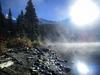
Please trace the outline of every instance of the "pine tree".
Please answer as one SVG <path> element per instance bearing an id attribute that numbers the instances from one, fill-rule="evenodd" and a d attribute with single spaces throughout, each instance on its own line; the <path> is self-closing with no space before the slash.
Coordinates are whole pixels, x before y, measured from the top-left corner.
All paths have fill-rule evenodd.
<path id="1" fill-rule="evenodd" d="M 8 35 L 11 36 L 14 34 L 13 29 L 14 29 L 13 26 L 12 14 L 11 9 L 9 9 L 8 16 L 8 25 L 7 23 L 8 27 Z"/>
<path id="2" fill-rule="evenodd" d="M 2 12 L 1 2 L 0 5 L 0 37 L 7 35 L 4 33 L 6 33 L 5 20 L 6 20 L 4 14 Z"/>
<path id="3" fill-rule="evenodd" d="M 12 21 L 12 13 L 10 8 L 9 10 L 8 17 L 9 21 L 13 22 Z"/>
<path id="4" fill-rule="evenodd" d="M 22 13 L 18 16 L 17 21 L 17 32 L 18 34 L 22 34 L 24 30 L 23 22 L 24 16 L 23 11 L 20 12 Z"/>
<path id="5" fill-rule="evenodd" d="M 2 28 L 3 22 L 3 17 L 1 4 L 0 2 L 0 32 L 2 32 Z"/>
<path id="6" fill-rule="evenodd" d="M 32 2 L 32 0 L 29 0 L 27 3 L 25 15 L 25 18 L 24 19 L 26 32 L 30 38 L 33 38 L 31 39 L 36 40 L 37 39 L 39 35 L 39 31 L 38 26 L 39 28 L 38 23 L 38 17 L 37 19 L 35 8 Z"/>
<path id="7" fill-rule="evenodd" d="M 35 8 L 32 2 L 32 0 L 29 0 L 26 7 L 26 11 L 25 16 L 29 22 L 30 23 L 32 24 L 33 23 L 35 24 L 33 25 L 38 24 L 38 20 L 36 14 Z"/>

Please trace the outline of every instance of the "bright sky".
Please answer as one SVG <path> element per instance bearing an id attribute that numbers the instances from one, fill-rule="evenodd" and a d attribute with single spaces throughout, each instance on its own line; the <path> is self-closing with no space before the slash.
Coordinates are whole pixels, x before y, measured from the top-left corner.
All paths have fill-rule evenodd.
<path id="1" fill-rule="evenodd" d="M 61 1 L 57 0 L 33 0 L 34 2 L 33 3 L 35 4 L 37 15 L 39 18 L 43 18 L 49 20 L 59 20 L 64 19 L 66 14 L 67 14 L 67 12 L 65 13 L 62 12 L 65 11 L 65 6 L 67 9 L 67 5 L 70 3 L 68 2 L 72 0 L 59 0 Z M 13 13 L 13 16 L 16 17 L 20 12 L 20 11 L 25 9 L 26 2 L 29 0 L 0 0 L 3 7 L 3 11 L 6 15 L 8 13 L 8 9 L 11 8 Z"/>
<path id="2" fill-rule="evenodd" d="M 58 20 L 62 20 L 68 18 L 69 14 L 68 16 L 68 9 L 71 4 L 75 1 L 78 1 L 76 0 L 33 0 L 33 2 L 35 6 L 37 14 L 38 17 L 41 18 L 49 20 L 55 20 L 53 21 Z M 11 8 L 13 13 L 13 16 L 16 17 L 17 17 L 21 10 L 25 10 L 26 2 L 29 0 L 0 0 L 3 7 L 3 11 L 6 15 L 8 13 L 8 9 Z M 99 3 L 97 4 L 100 4 L 100 0 L 96 0 L 95 1 Z"/>

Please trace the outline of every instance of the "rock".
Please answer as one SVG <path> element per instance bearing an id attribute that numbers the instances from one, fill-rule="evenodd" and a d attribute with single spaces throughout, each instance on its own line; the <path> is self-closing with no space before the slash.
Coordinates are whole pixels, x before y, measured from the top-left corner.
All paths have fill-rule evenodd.
<path id="1" fill-rule="evenodd" d="M 12 75 L 13 73 L 7 70 L 1 69 L 0 70 L 0 75 Z M 9 72 L 10 72 L 10 73 L 9 74 Z"/>
<path id="2" fill-rule="evenodd" d="M 72 70 L 69 68 L 65 68 L 66 73 L 67 72 L 70 72 Z"/>
<path id="3" fill-rule="evenodd" d="M 5 55 L 1 56 L 0 55 L 0 60 L 1 68 L 4 68 L 4 69 L 1 70 L 3 71 L 0 71 L 0 75 L 2 74 L 3 75 L 7 75 L 5 74 L 12 75 L 10 74 L 15 75 L 23 75 L 21 74 L 26 75 L 66 75 L 66 73 L 70 71 L 70 69 L 66 67 L 64 67 L 64 64 L 68 61 L 64 60 L 63 60 L 57 56 L 55 52 L 52 52 L 54 51 L 46 48 L 32 48 L 30 49 L 20 48 L 18 49 L 13 49 L 7 52 Z M 7 66 L 6 64 L 6 67 L 3 66 L 5 65 L 1 63 L 10 62 L 8 61 L 12 61 L 14 63 Z"/>
<path id="4" fill-rule="evenodd" d="M 39 74 L 37 70 L 30 69 L 29 68 L 31 75 L 39 75 Z"/>
<path id="5" fill-rule="evenodd" d="M 0 66 L 1 69 L 8 67 L 14 64 L 14 62 L 12 61 L 6 61 L 8 62 L 1 63 Z"/>

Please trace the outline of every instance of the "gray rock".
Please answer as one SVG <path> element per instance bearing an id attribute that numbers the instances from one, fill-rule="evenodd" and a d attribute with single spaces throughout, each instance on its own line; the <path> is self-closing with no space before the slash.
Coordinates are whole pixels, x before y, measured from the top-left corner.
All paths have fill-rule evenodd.
<path id="1" fill-rule="evenodd" d="M 64 67 L 63 63 L 66 64 L 64 63 L 68 61 L 64 60 L 63 60 L 58 57 L 57 57 L 56 53 L 49 49 L 45 48 L 33 48 L 26 50 L 28 49 L 19 48 L 21 49 L 12 49 L 7 52 L 7 53 L 2 56 L 0 56 L 0 64 L 6 61 L 6 62 L 9 61 L 13 61 L 14 63 L 14 64 L 8 67 L 1 69 L 0 70 L 0 75 L 65 75 L 67 74 L 65 73 L 70 71 L 70 69 L 66 67 Z"/>

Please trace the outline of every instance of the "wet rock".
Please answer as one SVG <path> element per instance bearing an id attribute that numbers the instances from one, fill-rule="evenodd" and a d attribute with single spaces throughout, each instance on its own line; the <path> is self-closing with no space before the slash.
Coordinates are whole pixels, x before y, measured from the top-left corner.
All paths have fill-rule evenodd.
<path id="1" fill-rule="evenodd" d="M 63 65 L 66 63 L 67 65 L 67 61 L 65 60 L 63 60 L 57 56 L 55 52 L 52 52 L 54 51 L 47 48 L 43 48 L 39 47 L 41 48 L 37 48 L 25 49 L 26 48 L 13 49 L 9 50 L 5 55 L 1 56 L 0 57 L 0 64 L 8 61 L 13 61 L 14 63 L 14 64 L 5 68 L 1 71 L 0 70 L 0 75 L 3 74 L 1 75 L 6 75 L 6 72 L 9 75 L 13 74 L 14 75 L 23 75 L 21 74 L 26 75 L 67 75 L 67 71 L 68 72 L 71 70 Z"/>
<path id="2" fill-rule="evenodd" d="M 72 70 L 69 68 L 65 68 L 65 72 L 70 72 Z"/>

